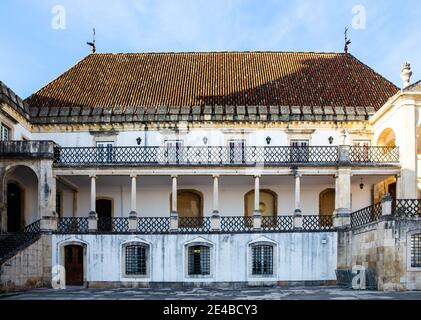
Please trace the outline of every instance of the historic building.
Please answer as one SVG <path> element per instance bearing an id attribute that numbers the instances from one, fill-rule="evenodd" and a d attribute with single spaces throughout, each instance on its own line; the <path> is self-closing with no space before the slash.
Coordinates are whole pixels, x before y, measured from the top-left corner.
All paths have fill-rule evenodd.
<path id="1" fill-rule="evenodd" d="M 51 285 L 60 279 L 68 285 L 104 286 L 249 285 L 333 284 L 346 278 L 353 266 L 360 265 L 369 270 L 367 278 L 381 290 L 421 289 L 421 225 L 418 182 L 419 177 L 421 82 L 410 84 L 411 70 L 407 63 L 402 69 L 403 90 L 399 88 L 348 53 L 231 52 L 198 53 L 91 54 L 24 101 L 2 83 L 0 94 L 0 226 L 0 284 L 3 289 Z"/>

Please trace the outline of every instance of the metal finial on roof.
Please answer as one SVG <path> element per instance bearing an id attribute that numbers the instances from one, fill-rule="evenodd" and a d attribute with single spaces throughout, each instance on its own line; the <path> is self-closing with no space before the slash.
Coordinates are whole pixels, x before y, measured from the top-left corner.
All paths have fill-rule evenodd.
<path id="1" fill-rule="evenodd" d="M 344 31 L 345 37 L 345 43 L 344 52 L 347 53 L 348 53 L 349 46 L 351 43 L 351 42 L 348 38 L 348 28 L 345 28 L 345 33 Z"/>
<path id="2" fill-rule="evenodd" d="M 91 42 L 87 42 L 87 46 L 88 45 L 92 47 L 92 53 L 95 53 L 96 51 L 95 37 L 96 31 L 95 33 L 95 28 L 93 28 L 93 41 Z"/>

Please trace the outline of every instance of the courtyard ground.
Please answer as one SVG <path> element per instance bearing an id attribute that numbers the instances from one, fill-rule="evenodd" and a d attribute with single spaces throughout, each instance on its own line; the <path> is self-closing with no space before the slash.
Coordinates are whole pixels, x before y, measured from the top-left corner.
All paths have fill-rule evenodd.
<path id="1" fill-rule="evenodd" d="M 36 289 L 20 292 L 13 292 L 0 294 L 0 300 L 421 300 L 421 291 L 399 292 L 360 291 L 334 287 L 289 288 L 274 288 L 270 287 L 258 288 L 219 289 L 211 288 L 199 288 L 173 289 L 167 288 L 159 289 L 144 288 L 92 289 L 74 287 L 63 289 Z"/>

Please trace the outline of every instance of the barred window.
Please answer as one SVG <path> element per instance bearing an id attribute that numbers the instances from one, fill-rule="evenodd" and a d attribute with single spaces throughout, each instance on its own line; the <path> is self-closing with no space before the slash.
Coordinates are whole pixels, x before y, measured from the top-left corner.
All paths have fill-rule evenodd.
<path id="1" fill-rule="evenodd" d="M 148 246 L 144 245 L 129 245 L 125 247 L 125 275 L 138 275 L 143 276 L 147 275 L 147 264 Z"/>
<path id="2" fill-rule="evenodd" d="M 188 275 L 210 275 L 210 246 L 203 246 L 197 245 L 199 246 L 192 246 L 188 247 Z"/>
<path id="3" fill-rule="evenodd" d="M 411 236 L 411 267 L 421 267 L 421 233 L 419 233 Z"/>
<path id="4" fill-rule="evenodd" d="M 252 248 L 252 275 L 273 275 L 273 246 L 269 245 L 253 245 Z"/>

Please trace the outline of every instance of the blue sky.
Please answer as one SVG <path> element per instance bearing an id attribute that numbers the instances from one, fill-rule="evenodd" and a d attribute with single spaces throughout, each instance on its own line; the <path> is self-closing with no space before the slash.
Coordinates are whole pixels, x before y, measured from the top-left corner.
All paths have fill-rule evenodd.
<path id="1" fill-rule="evenodd" d="M 401 87 L 400 70 L 404 61 L 410 62 L 413 70 L 413 81 L 421 79 L 421 23 L 420 19 L 421 1 L 417 0 L 335 0 L 299 0 L 295 1 L 265 0 L 118 0 L 1 0 L 0 15 L 0 79 L 24 98 L 54 79 L 89 53 L 90 49 L 85 43 L 92 38 L 92 27 L 96 26 L 98 52 L 218 51 L 313 51 L 342 52 L 344 44 L 343 35 L 344 27 L 348 26 L 351 40 L 350 53 L 386 77 L 397 85 Z M 54 29 L 51 24 L 55 16 L 51 11 L 56 4 L 65 8 L 65 29 Z M 361 10 L 353 13 L 354 6 L 362 6 L 366 14 L 365 26 L 362 30 Z M 353 21 L 359 22 L 357 29 L 353 28 Z"/>

